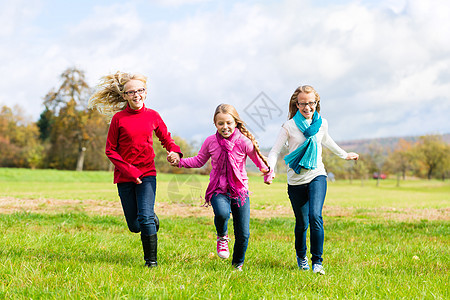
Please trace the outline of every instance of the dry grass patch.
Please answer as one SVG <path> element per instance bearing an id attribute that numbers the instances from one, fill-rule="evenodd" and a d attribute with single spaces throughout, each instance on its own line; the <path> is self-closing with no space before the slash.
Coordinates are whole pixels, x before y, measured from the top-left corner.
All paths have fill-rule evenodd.
<path id="1" fill-rule="evenodd" d="M 43 213 L 57 213 L 80 212 L 91 215 L 122 215 L 123 213 L 121 205 L 119 201 L 79 200 L 39 199 L 19 199 L 11 197 L 2 197 L 0 200 L 0 213 L 7 214 L 18 212 Z M 324 206 L 324 216 L 337 217 L 353 217 L 358 216 L 368 218 L 380 218 L 401 221 L 428 220 L 450 220 L 450 208 L 439 209 L 429 208 L 422 209 L 402 208 L 370 208 L 366 209 L 347 207 Z M 155 209 L 158 215 L 163 216 L 194 217 L 202 217 L 213 216 L 213 212 L 211 207 L 203 207 L 196 205 L 178 203 L 156 202 Z M 256 218 L 293 217 L 293 213 L 290 206 L 273 205 L 251 209 L 251 217 Z"/>

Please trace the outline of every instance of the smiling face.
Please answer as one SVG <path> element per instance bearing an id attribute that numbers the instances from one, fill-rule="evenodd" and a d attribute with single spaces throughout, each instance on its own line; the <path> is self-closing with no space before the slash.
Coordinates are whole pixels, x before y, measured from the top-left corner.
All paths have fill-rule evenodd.
<path id="1" fill-rule="evenodd" d="M 237 125 L 237 124 L 233 116 L 227 113 L 219 113 L 215 115 L 215 119 L 214 122 L 217 129 L 220 135 L 226 138 L 230 137 L 231 135 L 234 131 Z"/>
<path id="2" fill-rule="evenodd" d="M 316 109 L 316 102 L 315 95 L 313 92 L 309 93 L 304 93 L 302 92 L 298 94 L 297 101 L 297 107 L 298 109 L 305 119 L 312 119 L 314 113 Z"/>
<path id="3" fill-rule="evenodd" d="M 124 91 L 123 98 L 127 101 L 128 101 L 129 106 L 134 110 L 138 110 L 142 108 L 147 94 L 145 83 L 139 80 L 134 79 L 127 82 L 124 87 Z"/>

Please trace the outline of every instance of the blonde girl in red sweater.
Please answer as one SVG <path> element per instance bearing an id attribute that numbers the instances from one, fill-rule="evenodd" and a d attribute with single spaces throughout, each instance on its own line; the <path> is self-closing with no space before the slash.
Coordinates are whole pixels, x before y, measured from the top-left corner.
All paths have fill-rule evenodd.
<path id="1" fill-rule="evenodd" d="M 145 266 L 152 267 L 157 267 L 157 219 L 154 212 L 156 185 L 155 153 L 153 149 L 153 132 L 158 137 L 163 147 L 174 157 L 178 159 L 182 156 L 180 147 L 176 145 L 160 115 L 155 111 L 145 106 L 144 102 L 147 95 L 146 77 L 142 75 L 118 72 L 103 77 L 98 86 L 98 91 L 89 99 L 89 106 L 97 108 L 100 112 L 112 118 L 107 137 L 105 154 L 115 166 L 114 173 L 114 182 L 117 186 L 128 228 L 131 232 L 140 233 L 144 254 Z"/>

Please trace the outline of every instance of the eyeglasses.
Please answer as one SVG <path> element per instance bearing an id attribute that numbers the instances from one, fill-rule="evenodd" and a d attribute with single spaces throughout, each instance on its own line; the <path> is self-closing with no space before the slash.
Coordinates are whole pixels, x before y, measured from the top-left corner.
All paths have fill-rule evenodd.
<path id="1" fill-rule="evenodd" d="M 315 100 L 314 102 L 300 103 L 297 102 L 297 105 L 302 108 L 306 107 L 306 105 L 307 105 L 312 108 L 314 108 L 317 104 L 317 103 Z"/>
<path id="2" fill-rule="evenodd" d="M 133 96 L 137 93 L 138 94 L 142 94 L 144 93 L 146 89 L 145 88 L 141 88 L 143 89 L 140 89 L 132 91 L 127 91 L 123 93 L 128 96 Z"/>

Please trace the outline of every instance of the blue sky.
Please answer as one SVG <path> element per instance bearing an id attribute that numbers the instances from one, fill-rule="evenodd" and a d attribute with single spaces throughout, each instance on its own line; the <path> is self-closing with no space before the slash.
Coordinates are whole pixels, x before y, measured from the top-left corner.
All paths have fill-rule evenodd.
<path id="1" fill-rule="evenodd" d="M 287 115 L 289 97 L 298 85 L 307 84 L 314 86 L 321 96 L 322 115 L 328 120 L 332 137 L 337 141 L 368 138 L 450 133 L 450 95 L 450 2 L 445 0 L 315 1 L 311 0 L 249 1 L 170 0 L 98 1 L 0 0 L 2 10 L 0 14 L 0 68 L 2 72 L 0 105 L 19 106 L 32 120 L 37 120 L 43 109 L 42 100 L 47 92 L 60 85 L 59 76 L 65 69 L 75 66 L 84 71 L 89 84 L 94 87 L 102 76 L 117 70 L 142 73 L 149 77 L 149 94 L 146 105 L 159 111 L 172 133 L 188 140 L 200 142 L 215 131 L 212 121 L 212 114 L 219 103 L 233 104 L 264 147 L 270 147 Z"/>

